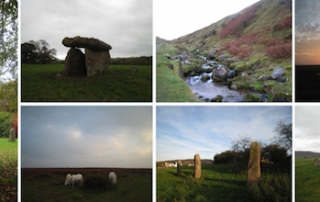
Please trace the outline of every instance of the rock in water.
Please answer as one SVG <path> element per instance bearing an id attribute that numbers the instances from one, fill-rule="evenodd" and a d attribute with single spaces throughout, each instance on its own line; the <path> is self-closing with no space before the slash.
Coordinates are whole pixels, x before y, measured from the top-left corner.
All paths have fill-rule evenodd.
<path id="1" fill-rule="evenodd" d="M 83 48 L 88 48 L 99 51 L 108 51 L 112 49 L 112 47 L 108 44 L 98 39 L 93 38 L 89 38 L 77 36 L 73 38 L 65 37 L 62 42 L 64 46 L 74 48 L 74 47 Z"/>
<path id="2" fill-rule="evenodd" d="M 250 146 L 250 157 L 248 167 L 247 185 L 251 186 L 254 184 L 258 183 L 261 179 L 260 160 L 260 146 L 258 142 L 252 142 Z"/>
<path id="3" fill-rule="evenodd" d="M 199 154 L 196 154 L 194 157 L 194 177 L 196 178 L 200 178 L 201 176 L 201 162 Z"/>
<path id="4" fill-rule="evenodd" d="M 177 174 L 178 176 L 182 176 L 182 170 L 181 165 L 181 161 L 179 160 L 177 164 Z"/>
<path id="5" fill-rule="evenodd" d="M 14 129 L 12 127 L 9 134 L 9 138 L 8 142 L 15 142 L 16 134 Z"/>
<path id="6" fill-rule="evenodd" d="M 93 76 L 97 73 L 107 72 L 107 71 L 109 67 L 110 60 L 110 56 L 108 51 L 98 51 L 88 48 L 86 48 L 85 51 L 85 61 L 87 73 L 87 77 L 89 77 Z"/>
<path id="7" fill-rule="evenodd" d="M 63 73 L 65 76 L 74 75 L 74 76 L 79 75 L 86 74 L 85 56 L 81 51 L 80 49 L 72 48 L 68 51 L 68 52 L 67 56 L 65 60 L 65 66 L 63 70 Z"/>

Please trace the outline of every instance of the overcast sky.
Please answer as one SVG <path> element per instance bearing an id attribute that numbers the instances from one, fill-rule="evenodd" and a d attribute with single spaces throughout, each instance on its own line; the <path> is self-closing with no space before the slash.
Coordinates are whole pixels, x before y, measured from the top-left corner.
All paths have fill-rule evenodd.
<path id="1" fill-rule="evenodd" d="M 153 0 L 154 4 L 154 17 L 155 35 L 161 38 L 168 40 L 172 40 L 191 33 L 198 30 L 210 25 L 228 16 L 239 12 L 245 8 L 254 4 L 260 0 L 215 0 L 157 0 Z"/>
<path id="2" fill-rule="evenodd" d="M 295 136 L 294 140 L 295 150 L 298 151 L 307 151 L 320 152 L 320 146 L 319 148 L 320 140 L 320 134 L 319 136 L 320 126 L 319 122 L 320 116 L 320 106 L 296 106 L 295 109 Z"/>
<path id="3" fill-rule="evenodd" d="M 51 48 L 56 48 L 59 59 L 64 59 L 69 49 L 61 44 L 64 37 L 73 37 L 77 36 L 98 38 L 112 46 L 110 53 L 111 57 L 152 56 L 152 0 L 95 0 L 91 1 L 87 0 L 56 0 L 52 1 L 36 0 L 21 0 L 21 42 L 23 43 L 32 40 L 36 41 L 42 39 L 46 40 L 50 45 Z"/>
<path id="4" fill-rule="evenodd" d="M 106 167 L 129 168 L 152 168 L 152 107 L 142 107 L 138 106 L 130 107 L 118 107 L 114 106 L 104 107 L 86 107 L 82 106 L 72 107 L 60 107 L 44 106 L 40 107 L 26 106 L 22 106 L 21 113 L 21 167 L 25 168 L 50 167 Z"/>
<path id="5" fill-rule="evenodd" d="M 195 154 L 199 154 L 201 159 L 213 159 L 214 155 L 231 149 L 233 140 L 237 139 L 241 135 L 248 134 L 253 141 L 262 141 L 270 144 L 270 140 L 275 136 L 274 130 L 278 121 L 287 119 L 287 124 L 292 122 L 292 106 L 280 106 L 276 107 L 264 106 L 260 107 L 256 106 L 242 107 L 244 106 L 220 106 L 216 107 L 206 106 L 201 107 L 197 106 L 179 107 L 157 106 L 156 141 L 156 161 L 183 159 L 193 158 Z"/>
<path id="6" fill-rule="evenodd" d="M 295 63 L 298 65 L 319 65 L 320 63 L 320 13 L 320 0 L 307 0 L 309 1 L 301 0 L 296 0 L 295 9 L 295 58 Z"/>

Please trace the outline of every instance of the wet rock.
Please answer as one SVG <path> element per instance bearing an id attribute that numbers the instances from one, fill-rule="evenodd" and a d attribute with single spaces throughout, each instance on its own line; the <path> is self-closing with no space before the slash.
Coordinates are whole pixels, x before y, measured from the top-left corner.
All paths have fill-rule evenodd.
<path id="1" fill-rule="evenodd" d="M 222 102 L 223 98 L 223 96 L 219 95 L 217 95 L 217 96 L 211 99 L 210 101 L 213 102 Z"/>
<path id="2" fill-rule="evenodd" d="M 232 84 L 230 88 L 234 90 L 238 90 L 237 89 L 236 85 Z"/>
<path id="3" fill-rule="evenodd" d="M 85 56 L 81 51 L 80 49 L 72 48 L 68 51 L 65 61 L 65 66 L 63 70 L 63 74 L 66 76 L 74 76 L 87 74 L 86 73 Z"/>
<path id="4" fill-rule="evenodd" d="M 201 162 L 199 154 L 196 154 L 194 157 L 194 177 L 196 178 L 200 178 L 201 176 Z"/>
<path id="5" fill-rule="evenodd" d="M 225 67 L 219 67 L 217 68 L 212 70 L 212 76 L 215 76 L 221 78 L 227 78 L 228 74 L 228 69 Z"/>
<path id="6" fill-rule="evenodd" d="M 216 57 L 214 53 L 210 52 L 208 56 L 209 60 L 214 60 Z"/>
<path id="7" fill-rule="evenodd" d="M 65 37 L 62 42 L 64 46 L 74 48 L 76 47 L 81 48 L 89 48 L 94 50 L 103 51 L 108 51 L 112 49 L 112 47 L 108 44 L 98 39 L 93 38 L 89 38 L 77 36 L 73 38 Z"/>
<path id="8" fill-rule="evenodd" d="M 260 155 L 260 146 L 258 142 L 252 142 L 250 146 L 250 157 L 248 167 L 247 185 L 251 186 L 258 183 L 261 179 L 260 160 L 261 156 Z"/>
<path id="9" fill-rule="evenodd" d="M 241 79 L 245 79 L 248 75 L 247 73 L 243 72 L 241 75 Z"/>

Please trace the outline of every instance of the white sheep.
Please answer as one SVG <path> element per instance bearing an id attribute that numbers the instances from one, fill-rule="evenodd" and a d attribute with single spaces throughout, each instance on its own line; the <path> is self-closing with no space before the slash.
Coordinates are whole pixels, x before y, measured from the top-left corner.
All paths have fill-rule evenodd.
<path id="1" fill-rule="evenodd" d="M 81 174 L 72 175 L 68 174 L 67 174 L 65 182 L 65 185 L 71 185 L 72 183 L 72 187 L 74 187 L 74 183 L 77 182 L 79 182 L 79 186 L 81 186 L 83 182 L 83 178 Z"/>
<path id="2" fill-rule="evenodd" d="M 114 172 L 110 172 L 109 174 L 109 178 L 112 182 L 112 184 L 116 184 L 117 180 L 117 177 L 115 173 Z"/>

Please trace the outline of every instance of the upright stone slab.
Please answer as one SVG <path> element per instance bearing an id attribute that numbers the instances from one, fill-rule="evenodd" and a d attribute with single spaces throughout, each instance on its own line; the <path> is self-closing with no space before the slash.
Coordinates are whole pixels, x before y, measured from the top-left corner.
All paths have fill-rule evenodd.
<path id="1" fill-rule="evenodd" d="M 63 74 L 66 76 L 73 76 L 82 75 L 86 74 L 85 57 L 85 56 L 81 51 L 80 49 L 75 48 L 71 48 L 68 52 L 67 56 L 65 60 L 65 66 L 63 70 Z"/>
<path id="2" fill-rule="evenodd" d="M 314 161 L 314 164 L 312 164 L 316 167 L 320 167 L 320 160 L 317 156 Z"/>
<path id="3" fill-rule="evenodd" d="M 258 142 L 252 142 L 250 146 L 250 155 L 248 167 L 247 185 L 251 186 L 252 185 L 259 182 L 261 179 L 260 160 L 260 146 Z"/>
<path id="4" fill-rule="evenodd" d="M 8 142 L 15 142 L 15 140 L 16 134 L 14 129 L 12 127 L 9 134 L 9 138 Z"/>
<path id="5" fill-rule="evenodd" d="M 182 176 L 182 170 L 181 165 L 182 167 L 180 159 L 177 164 L 177 174 L 178 176 Z"/>
<path id="6" fill-rule="evenodd" d="M 86 69 L 87 77 L 89 77 L 93 76 L 97 73 L 100 73 L 107 72 L 107 71 L 109 67 L 110 60 L 110 56 L 108 51 L 97 51 L 86 47 L 85 52 Z"/>
<path id="7" fill-rule="evenodd" d="M 199 154 L 196 154 L 194 157 L 194 177 L 196 178 L 200 178 L 201 176 L 201 162 Z"/>

